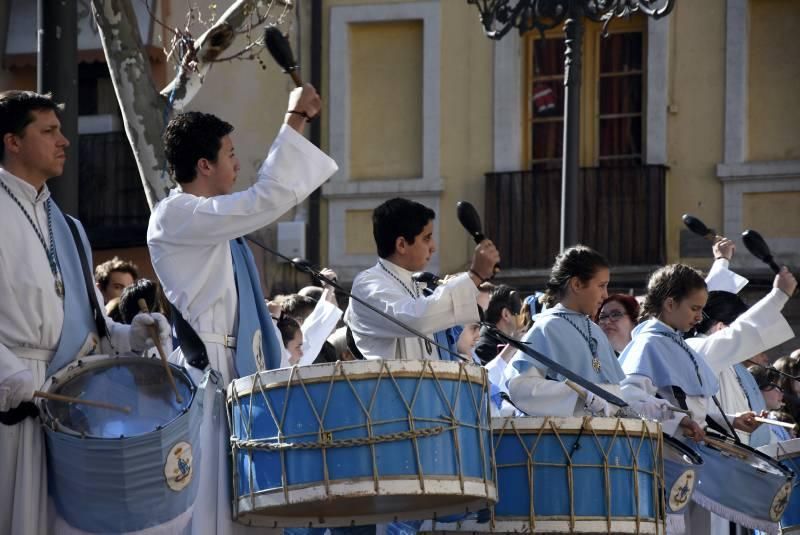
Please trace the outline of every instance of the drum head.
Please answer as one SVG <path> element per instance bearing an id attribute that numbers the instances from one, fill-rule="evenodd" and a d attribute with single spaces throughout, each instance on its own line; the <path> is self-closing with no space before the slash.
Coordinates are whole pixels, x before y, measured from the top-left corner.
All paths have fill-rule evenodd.
<path id="1" fill-rule="evenodd" d="M 167 425 L 190 407 L 195 388 L 189 377 L 178 367 L 170 366 L 182 400 L 179 404 L 160 360 L 140 357 L 90 357 L 80 361 L 55 377 L 51 383 L 49 392 L 66 396 L 109 403 L 130 408 L 130 413 L 86 405 L 48 400 L 44 404 L 48 424 L 58 431 L 96 438 L 113 438 L 132 437 L 147 434 Z"/>

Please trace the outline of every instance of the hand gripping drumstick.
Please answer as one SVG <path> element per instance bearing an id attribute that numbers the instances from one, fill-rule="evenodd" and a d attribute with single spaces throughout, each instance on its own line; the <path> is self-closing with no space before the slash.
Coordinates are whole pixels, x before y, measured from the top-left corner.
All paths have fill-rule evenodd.
<path id="1" fill-rule="evenodd" d="M 278 65 L 290 76 L 297 87 L 302 87 L 304 83 L 300 75 L 299 66 L 295 60 L 289 42 L 277 27 L 273 26 L 267 26 L 264 31 L 264 42 L 267 49 Z"/>
<path id="2" fill-rule="evenodd" d="M 459 201 L 457 204 L 457 218 L 461 224 L 473 238 L 476 244 L 480 244 L 486 238 L 482 231 L 482 223 L 475 207 L 467 201 Z M 494 269 L 495 274 L 500 271 L 500 266 L 495 264 Z"/>
<path id="3" fill-rule="evenodd" d="M 121 406 L 103 402 L 78 398 L 40 391 L 34 391 L 34 397 L 42 398 L 47 400 L 78 404 L 113 410 L 127 414 L 131 412 L 130 407 L 125 406 Z"/>
<path id="4" fill-rule="evenodd" d="M 169 381 L 174 391 L 177 403 L 182 403 L 182 399 L 179 393 L 167 359 L 167 356 L 161 344 L 157 324 L 155 323 L 149 325 L 150 335 L 161 358 L 163 366 L 167 375 Z M 141 313 L 149 314 L 149 309 L 146 301 L 141 297 L 137 302 Z"/>

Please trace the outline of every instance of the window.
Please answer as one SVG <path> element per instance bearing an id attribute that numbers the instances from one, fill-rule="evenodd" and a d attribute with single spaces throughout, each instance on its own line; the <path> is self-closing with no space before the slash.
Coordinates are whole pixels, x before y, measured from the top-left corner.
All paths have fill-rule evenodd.
<path id="1" fill-rule="evenodd" d="M 609 35 L 603 38 L 601 25 L 587 21 L 584 34 L 582 72 L 580 157 L 582 166 L 600 166 L 641 165 L 643 161 L 644 140 L 644 94 L 645 21 L 637 16 L 627 20 L 614 20 L 609 27 Z M 527 119 L 525 133 L 526 160 L 532 169 L 552 169 L 561 167 L 563 136 L 564 98 L 564 35 L 560 30 L 546 33 L 544 39 L 535 31 L 525 36 L 526 66 L 525 106 Z"/>

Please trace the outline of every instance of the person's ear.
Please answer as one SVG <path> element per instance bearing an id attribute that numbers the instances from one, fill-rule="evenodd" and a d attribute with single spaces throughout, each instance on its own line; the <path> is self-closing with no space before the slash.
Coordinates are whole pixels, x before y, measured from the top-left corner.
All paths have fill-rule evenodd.
<path id="1" fill-rule="evenodd" d="M 212 167 L 212 163 L 208 159 L 204 158 L 200 158 L 197 162 L 196 166 L 196 170 L 198 175 L 208 175 L 211 171 Z"/>
<path id="2" fill-rule="evenodd" d="M 19 138 L 16 134 L 8 132 L 3 137 L 4 151 L 16 153 L 19 148 Z"/>
<path id="3" fill-rule="evenodd" d="M 664 309 L 669 312 L 673 311 L 675 307 L 676 303 L 674 299 L 675 298 L 669 297 L 665 299 L 664 304 Z"/>
<path id="4" fill-rule="evenodd" d="M 400 236 L 396 238 L 395 243 L 395 252 L 402 254 L 404 253 L 406 249 L 408 244 L 403 236 Z"/>
<path id="5" fill-rule="evenodd" d="M 582 282 L 579 277 L 575 276 L 571 277 L 568 284 L 571 290 L 576 293 L 580 291 L 584 286 Z"/>

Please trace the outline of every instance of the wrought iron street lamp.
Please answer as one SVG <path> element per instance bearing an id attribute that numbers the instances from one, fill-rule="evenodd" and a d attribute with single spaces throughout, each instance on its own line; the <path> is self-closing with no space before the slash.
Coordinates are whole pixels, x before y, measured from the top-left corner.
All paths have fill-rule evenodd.
<path id="1" fill-rule="evenodd" d="M 564 83 L 565 89 L 562 165 L 562 182 L 560 244 L 561 250 L 579 241 L 577 208 L 578 202 L 577 190 L 579 163 L 579 147 L 582 41 L 585 18 L 602 23 L 604 30 L 614 17 L 626 17 L 638 12 L 657 19 L 664 17 L 672 11 L 676 0 L 467 0 L 468 4 L 477 5 L 485 35 L 493 40 L 499 40 L 515 27 L 522 34 L 532 30 L 543 32 L 563 24 L 565 35 Z"/>

